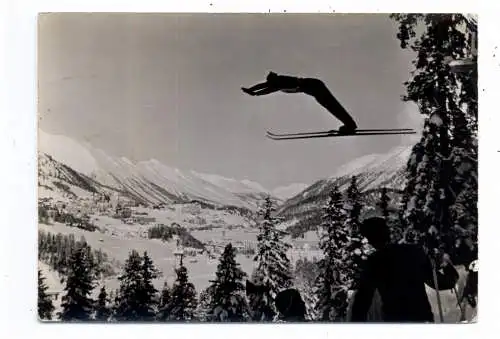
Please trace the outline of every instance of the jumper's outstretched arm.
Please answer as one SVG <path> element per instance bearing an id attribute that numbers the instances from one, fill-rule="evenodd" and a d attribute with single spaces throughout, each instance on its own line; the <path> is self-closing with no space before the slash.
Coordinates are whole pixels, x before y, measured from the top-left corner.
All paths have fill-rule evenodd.
<path id="1" fill-rule="evenodd" d="M 275 88 L 269 87 L 267 88 L 256 92 L 255 91 L 253 95 L 259 96 L 264 95 L 270 94 L 276 92 L 280 90 Z"/>
<path id="2" fill-rule="evenodd" d="M 269 84 L 268 82 L 264 82 L 255 85 L 249 88 L 248 89 L 247 87 L 248 91 L 254 92 L 262 90 L 269 88 Z"/>
<path id="3" fill-rule="evenodd" d="M 279 88 L 272 86 L 267 82 L 263 82 L 265 83 L 260 83 L 249 88 L 242 87 L 242 90 L 246 93 L 253 96 L 257 96 L 264 95 L 272 93 L 279 91 Z"/>

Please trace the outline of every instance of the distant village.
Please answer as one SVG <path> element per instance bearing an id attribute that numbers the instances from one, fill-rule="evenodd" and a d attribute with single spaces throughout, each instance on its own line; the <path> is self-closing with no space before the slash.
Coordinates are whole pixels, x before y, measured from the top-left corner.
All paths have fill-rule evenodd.
<path id="1" fill-rule="evenodd" d="M 143 225 L 158 226 L 157 219 L 146 212 L 137 211 L 137 207 L 148 207 L 117 195 L 112 196 L 96 193 L 86 196 L 67 196 L 64 201 L 50 197 L 41 197 L 38 202 L 39 212 L 39 222 L 48 224 L 56 222 L 60 222 L 72 227 L 76 227 L 90 231 L 94 231 L 99 228 L 92 224 L 90 216 L 105 216 L 120 220 L 123 224 L 132 225 Z M 194 261 L 197 255 L 205 254 L 211 259 L 216 260 L 220 255 L 228 243 L 232 243 L 238 254 L 250 257 L 254 256 L 257 248 L 257 240 L 234 240 L 227 236 L 225 229 L 221 229 L 221 236 L 203 241 L 204 249 L 178 246 L 177 253 L 182 250 L 182 256 Z M 315 243 L 307 240 L 293 239 L 290 255 L 293 260 L 322 254 Z M 205 220 L 198 215 L 196 220 L 189 220 L 201 226 L 200 229 L 222 228 L 229 225 L 218 224 L 207 226 Z M 150 206 L 153 210 L 173 210 L 172 206 L 163 203 Z M 199 213 L 200 206 L 189 206 L 190 215 Z M 231 230 L 234 227 L 226 227 Z"/>

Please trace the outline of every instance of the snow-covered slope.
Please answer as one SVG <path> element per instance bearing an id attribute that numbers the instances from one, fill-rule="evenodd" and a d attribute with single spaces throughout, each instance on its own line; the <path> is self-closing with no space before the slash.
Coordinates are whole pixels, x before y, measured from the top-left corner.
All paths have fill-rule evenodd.
<path id="1" fill-rule="evenodd" d="M 336 186 L 342 191 L 348 188 L 352 176 L 356 176 L 359 189 L 364 194 L 367 201 L 373 200 L 372 194 L 377 194 L 380 187 L 385 187 L 389 189 L 392 195 L 403 189 L 405 180 L 404 173 L 404 169 L 411 152 L 411 147 L 396 147 L 386 154 L 373 154 L 361 157 L 350 162 L 342 166 L 336 170 L 334 175 L 329 178 L 318 181 L 290 199 L 284 202 L 278 211 L 278 215 L 285 218 L 284 227 L 298 227 L 304 230 L 309 229 L 320 222 L 320 212 L 321 208 L 326 202 L 330 191 Z"/>
<path id="2" fill-rule="evenodd" d="M 261 193 L 269 193 L 266 189 L 259 184 L 255 182 L 245 179 L 240 181 L 235 179 L 223 177 L 218 175 L 212 174 L 200 173 L 195 171 L 191 171 L 192 174 L 200 179 L 210 183 L 214 185 L 225 189 L 233 193 L 240 194 L 260 192 Z"/>
<path id="3" fill-rule="evenodd" d="M 386 154 L 371 154 L 356 159 L 340 167 L 329 180 L 335 180 L 342 177 L 364 174 L 372 172 L 374 173 L 381 174 L 376 180 L 370 180 L 370 181 L 365 189 L 375 188 L 388 179 L 393 176 L 395 170 L 399 170 L 401 167 L 405 166 L 411 152 L 411 147 L 397 147 L 394 148 Z"/>
<path id="4" fill-rule="evenodd" d="M 123 192 L 139 201 L 152 204 L 176 202 L 187 202 L 193 200 L 199 200 L 222 206 L 231 206 L 255 210 L 264 196 L 270 193 L 259 184 L 248 180 L 240 180 L 225 178 L 217 175 L 205 174 L 192 171 L 183 171 L 168 166 L 155 159 L 135 163 L 124 157 L 114 157 L 107 154 L 102 150 L 94 148 L 90 145 L 77 142 L 65 136 L 53 135 L 39 131 L 39 152 L 49 155 L 55 160 L 103 185 L 108 186 Z"/>
<path id="5" fill-rule="evenodd" d="M 88 148 L 72 139 L 62 135 L 55 135 L 47 133 L 40 129 L 38 131 L 38 147 L 42 152 L 50 155 L 54 159 L 68 166 L 77 171 L 86 175 L 90 175 L 91 173 L 99 168 L 96 160 Z"/>
<path id="6" fill-rule="evenodd" d="M 309 185 L 301 183 L 296 183 L 285 186 L 282 186 L 275 189 L 272 192 L 275 196 L 283 200 L 286 200 L 291 198 L 298 194 L 307 188 Z"/>
<path id="7" fill-rule="evenodd" d="M 110 188 L 106 187 L 89 177 L 56 160 L 49 155 L 42 153 L 38 153 L 38 194 L 39 198 L 51 198 L 62 201 L 77 197 L 89 197 L 96 193 L 104 193 L 108 194 L 114 191 Z"/>

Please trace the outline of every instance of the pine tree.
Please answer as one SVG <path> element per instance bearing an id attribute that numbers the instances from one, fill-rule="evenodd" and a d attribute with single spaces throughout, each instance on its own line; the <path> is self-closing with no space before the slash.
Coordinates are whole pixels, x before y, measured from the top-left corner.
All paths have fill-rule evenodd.
<path id="1" fill-rule="evenodd" d="M 478 171 L 477 139 L 470 137 L 470 132 L 467 128 L 467 123 L 462 115 L 462 121 L 456 123 L 457 129 L 456 136 L 452 141 L 453 148 L 449 159 L 450 165 L 453 170 L 454 180 L 450 182 L 450 190 L 454 197 L 453 203 L 450 207 L 451 218 L 453 226 L 450 232 L 450 237 L 455 241 L 455 245 L 450 251 L 455 263 L 467 265 L 473 260 L 477 258 L 478 242 L 478 209 L 477 205 L 478 197 Z"/>
<path id="2" fill-rule="evenodd" d="M 330 195 L 327 203 L 323 208 L 323 221 L 321 225 L 322 232 L 320 240 L 320 246 L 325 256 L 319 261 L 318 266 L 319 270 L 316 282 L 316 289 L 317 301 L 315 309 L 318 315 L 318 320 L 325 321 L 342 321 L 346 318 L 348 302 L 347 299 L 350 280 L 346 273 L 347 271 L 346 262 L 348 258 L 348 254 L 346 249 L 349 239 L 349 231 L 346 226 L 346 213 L 344 209 L 344 203 L 340 191 L 335 186 Z"/>
<path id="3" fill-rule="evenodd" d="M 266 197 L 263 207 L 258 211 L 262 218 L 259 227 L 259 233 L 257 237 L 257 253 L 253 260 L 257 262 L 256 275 L 260 277 L 262 284 L 270 288 L 271 297 L 274 298 L 280 290 L 291 287 L 292 282 L 291 265 L 286 253 L 292 246 L 283 240 L 286 233 L 277 229 L 276 225 L 279 220 L 271 215 L 275 210 L 270 197 Z"/>
<path id="4" fill-rule="evenodd" d="M 294 285 L 297 289 L 301 295 L 304 301 L 306 308 L 306 318 L 309 320 L 316 320 L 318 317 L 315 307 L 318 301 L 317 296 L 315 292 L 315 283 L 318 277 L 318 263 L 315 257 L 311 262 L 305 258 L 297 260 L 295 267 L 294 278 L 295 276 Z"/>
<path id="5" fill-rule="evenodd" d="M 40 320 L 51 320 L 53 312 L 54 312 L 55 308 L 49 295 L 47 295 L 48 286 L 45 283 L 45 278 L 42 274 L 41 270 L 38 270 L 38 315 Z"/>
<path id="6" fill-rule="evenodd" d="M 115 308 L 114 315 L 117 320 L 129 320 L 133 321 L 140 320 L 139 311 L 141 308 L 139 304 L 141 299 L 142 275 L 142 261 L 138 252 L 133 249 L 130 253 L 128 258 L 125 263 L 122 274 L 117 278 L 120 282 L 120 287 L 115 297 Z"/>
<path id="7" fill-rule="evenodd" d="M 279 291 L 291 287 L 293 279 L 291 272 L 292 267 L 289 259 L 286 254 L 292 246 L 283 240 L 286 233 L 276 228 L 279 219 L 271 215 L 275 210 L 271 198 L 267 196 L 258 212 L 261 218 L 259 226 L 259 233 L 257 237 L 257 250 L 253 260 L 256 262 L 256 267 L 252 275 L 252 279 L 258 286 L 263 286 L 266 291 L 263 296 L 259 295 L 252 300 L 248 301 L 253 314 L 252 319 L 257 320 L 270 321 L 276 312 L 273 301 Z"/>
<path id="8" fill-rule="evenodd" d="M 440 162 L 434 155 L 438 150 L 438 140 L 435 135 L 437 126 L 427 121 L 421 142 L 414 146 L 412 154 L 408 163 L 407 174 L 407 184 L 404 194 L 408 196 L 403 207 L 404 208 L 403 221 L 406 225 L 405 241 L 411 243 L 419 243 L 423 244 L 427 240 L 423 238 L 431 227 L 437 228 L 441 224 L 439 219 L 437 210 L 440 206 L 442 195 L 440 190 L 438 181 L 440 168 Z"/>
<path id="9" fill-rule="evenodd" d="M 82 236 L 80 240 L 76 246 L 78 246 L 82 247 L 85 253 L 86 261 L 90 271 L 93 279 L 96 280 L 101 276 L 102 270 L 100 266 L 98 264 L 96 258 L 92 249 L 88 244 L 83 236 Z"/>
<path id="10" fill-rule="evenodd" d="M 380 208 L 382 216 L 387 219 L 389 216 L 389 205 L 390 199 L 387 192 L 387 188 L 386 187 L 382 187 L 380 199 L 378 206 Z"/>
<path id="11" fill-rule="evenodd" d="M 195 314 L 197 307 L 196 293 L 194 285 L 188 280 L 188 273 L 186 267 L 181 266 L 176 270 L 177 277 L 172 289 L 172 295 L 169 310 L 169 320 L 174 321 L 190 321 L 195 320 Z"/>
<path id="12" fill-rule="evenodd" d="M 94 302 L 90 297 L 91 294 L 94 287 L 91 266 L 89 263 L 89 258 L 86 257 L 86 249 L 82 246 L 78 246 L 73 252 L 69 259 L 68 275 L 65 288 L 66 293 L 62 298 L 62 310 L 59 314 L 60 319 L 64 321 L 69 321 L 76 320 L 81 321 L 90 319 L 92 314 Z"/>
<path id="13" fill-rule="evenodd" d="M 214 293 L 213 292 L 213 288 L 214 287 L 210 286 L 209 287 L 201 291 L 199 295 L 197 308 L 195 316 L 197 320 L 204 322 L 209 321 L 212 319 L 210 318 L 211 312 L 211 297 Z"/>
<path id="14" fill-rule="evenodd" d="M 138 314 L 142 320 L 154 320 L 157 308 L 157 297 L 158 291 L 153 284 L 153 280 L 159 277 L 159 272 L 154 265 L 153 262 L 145 251 L 143 255 L 142 268 L 142 282 L 141 289 L 142 293 L 140 293 L 141 300 L 140 301 L 141 308 L 138 312 Z"/>
<path id="15" fill-rule="evenodd" d="M 398 35 L 402 48 L 410 47 L 417 53 L 411 80 L 405 83 L 407 90 L 404 100 L 413 101 L 419 105 L 420 110 L 426 117 L 424 131 L 420 142 L 415 145 L 407 167 L 407 184 L 401 212 L 401 218 L 406 228 L 406 241 L 422 243 L 427 249 L 450 253 L 454 262 L 460 254 L 455 252 L 455 244 L 464 236 L 462 230 L 466 230 L 466 237 L 469 243 L 475 243 L 477 239 L 477 206 L 464 202 L 473 200 L 465 197 L 474 195 L 477 190 L 477 67 L 465 73 L 453 73 L 444 58 L 458 59 L 468 57 L 476 58 L 472 53 L 470 37 L 464 29 L 466 17 L 459 14 L 396 14 L 391 16 L 399 23 L 400 29 Z M 423 24 L 423 33 L 418 37 L 415 28 Z M 463 223 L 468 225 L 462 228 Z"/>
<path id="16" fill-rule="evenodd" d="M 99 321 L 108 321 L 111 314 L 111 311 L 109 305 L 109 299 L 106 291 L 105 286 L 102 286 L 99 293 L 96 305 L 95 314 L 95 319 Z"/>
<path id="17" fill-rule="evenodd" d="M 158 307 L 157 319 L 160 321 L 164 321 L 168 320 L 169 316 L 169 309 L 171 301 L 171 291 L 169 287 L 167 282 L 165 281 L 162 289 L 160 293 L 160 297 Z"/>
<path id="18" fill-rule="evenodd" d="M 239 266 L 235 259 L 235 250 L 229 242 L 226 246 L 221 256 L 217 269 L 215 280 L 211 281 L 211 290 L 213 294 L 210 297 L 209 319 L 212 321 L 233 322 L 238 322 L 243 321 L 246 317 L 246 302 L 243 294 L 244 288 L 242 281 L 246 276 Z"/>
<path id="19" fill-rule="evenodd" d="M 152 284 L 152 280 L 158 278 L 158 271 L 145 251 L 142 259 L 137 251 L 132 250 L 125 264 L 123 273 L 119 276 L 120 286 L 116 300 L 115 309 L 115 316 L 118 320 L 151 321 L 155 319 L 157 306 L 157 291 Z"/>
<path id="20" fill-rule="evenodd" d="M 390 213 L 389 209 L 390 199 L 387 188 L 383 187 L 381 191 L 380 199 L 377 204 L 383 217 L 385 218 L 390 229 L 391 243 L 398 243 L 402 240 L 404 232 L 400 221 L 401 219 L 401 215 L 394 215 Z"/>
<path id="21" fill-rule="evenodd" d="M 113 291 L 110 291 L 110 297 L 109 295 L 110 303 L 111 315 L 110 320 L 114 321 L 118 319 L 120 319 L 119 318 L 116 313 L 121 302 L 120 293 L 120 288 L 118 288 Z"/>
<path id="22" fill-rule="evenodd" d="M 477 203 L 478 199 L 477 180 L 474 175 L 470 175 L 468 179 L 464 183 L 463 190 L 459 193 L 451 207 L 451 213 L 454 221 L 453 234 L 456 241 L 453 249 L 451 253 L 456 264 L 462 264 L 467 265 L 477 258 L 478 244 L 477 233 L 478 235 L 478 214 Z M 474 171 L 477 173 L 477 163 Z"/>
<path id="23" fill-rule="evenodd" d="M 347 197 L 344 208 L 347 213 L 347 218 L 345 222 L 349 234 L 349 238 L 346 247 L 347 254 L 346 267 L 346 273 L 350 289 L 357 290 L 361 271 L 363 266 L 363 262 L 367 259 L 370 249 L 366 242 L 363 242 L 363 238 L 360 232 L 360 215 L 362 210 L 361 199 L 361 195 L 358 188 L 356 176 L 352 176 L 350 185 L 347 190 Z"/>

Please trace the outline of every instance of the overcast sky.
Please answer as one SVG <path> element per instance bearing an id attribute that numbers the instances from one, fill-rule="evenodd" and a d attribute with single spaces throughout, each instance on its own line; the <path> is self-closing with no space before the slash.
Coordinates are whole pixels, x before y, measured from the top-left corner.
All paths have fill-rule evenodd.
<path id="1" fill-rule="evenodd" d="M 396 146 L 412 143 L 414 137 L 388 136 L 336 138 L 288 141 L 273 141 L 266 138 L 266 131 L 307 131 L 339 128 L 340 123 L 310 97 L 303 94 L 275 94 L 253 98 L 241 92 L 240 86 L 249 86 L 264 80 L 269 71 L 292 75 L 321 78 L 357 121 L 359 128 L 419 128 L 420 117 L 412 104 L 403 103 L 399 98 L 405 92 L 402 83 L 408 79 L 413 53 L 400 50 L 395 23 L 385 15 L 322 15 L 202 14 L 183 15 L 167 14 L 49 14 L 39 19 L 39 99 L 40 127 L 48 133 L 65 135 L 81 141 L 87 141 L 111 155 L 124 156 L 134 161 L 157 159 L 172 167 L 256 181 L 271 189 L 296 182 L 309 183 L 332 174 L 338 166 L 354 158 L 374 152 L 386 152 Z"/>

